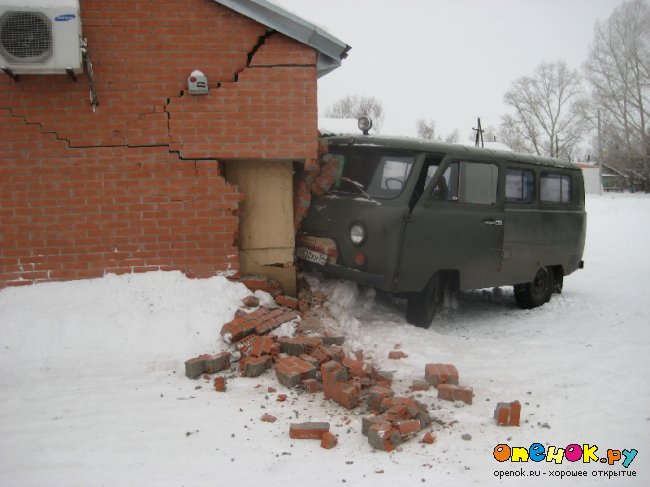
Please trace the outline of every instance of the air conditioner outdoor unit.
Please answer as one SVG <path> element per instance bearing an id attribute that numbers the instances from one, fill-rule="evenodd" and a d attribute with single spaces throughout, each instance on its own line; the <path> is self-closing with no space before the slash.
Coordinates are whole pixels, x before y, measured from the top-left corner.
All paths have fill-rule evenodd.
<path id="1" fill-rule="evenodd" d="M 15 75 L 22 74 L 52 74 L 79 73 L 83 72 L 81 46 L 81 26 L 79 0 L 0 0 L 0 68 Z"/>

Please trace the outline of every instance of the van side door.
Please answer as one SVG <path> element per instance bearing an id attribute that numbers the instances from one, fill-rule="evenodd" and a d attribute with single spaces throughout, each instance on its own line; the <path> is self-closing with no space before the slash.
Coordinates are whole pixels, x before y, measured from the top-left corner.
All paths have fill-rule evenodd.
<path id="1" fill-rule="evenodd" d="M 498 162 L 457 158 L 445 161 L 435 174 L 421 198 L 415 206 L 405 227 L 401 252 L 397 287 L 405 291 L 421 291 L 430 278 L 439 270 L 459 271 L 461 289 L 473 289 L 493 285 L 499 281 L 503 244 L 504 215 L 499 180 L 501 170 Z"/>

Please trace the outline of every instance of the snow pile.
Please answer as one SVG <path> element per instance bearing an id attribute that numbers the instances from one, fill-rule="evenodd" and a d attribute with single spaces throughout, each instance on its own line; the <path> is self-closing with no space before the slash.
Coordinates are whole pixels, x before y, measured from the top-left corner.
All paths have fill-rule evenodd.
<path id="1" fill-rule="evenodd" d="M 39 374 L 45 371 L 71 375 L 95 374 L 99 371 L 138 374 L 154 370 L 181 369 L 185 357 L 212 351 L 219 345 L 215 340 L 214 330 L 221 323 L 231 319 L 242 298 L 250 293 L 243 285 L 230 283 L 224 276 L 202 281 L 188 279 L 180 272 L 153 272 L 139 275 L 109 275 L 102 279 L 57 283 L 46 283 L 29 287 L 4 289 L 0 295 L 0 309 L 2 336 L 0 340 L 3 352 L 0 356 L 0 367 L 4 372 L 0 378 L 0 384 L 24 379 L 21 374 Z"/>

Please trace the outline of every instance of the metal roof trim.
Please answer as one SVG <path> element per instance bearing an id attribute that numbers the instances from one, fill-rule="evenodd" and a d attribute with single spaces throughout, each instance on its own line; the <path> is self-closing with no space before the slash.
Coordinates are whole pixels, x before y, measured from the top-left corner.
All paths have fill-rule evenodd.
<path id="1" fill-rule="evenodd" d="M 340 66 L 342 60 L 347 56 L 350 46 L 323 30 L 303 19 L 266 0 L 214 0 L 217 2 L 270 28 L 311 47 L 318 51 L 317 69 L 319 78 Z"/>

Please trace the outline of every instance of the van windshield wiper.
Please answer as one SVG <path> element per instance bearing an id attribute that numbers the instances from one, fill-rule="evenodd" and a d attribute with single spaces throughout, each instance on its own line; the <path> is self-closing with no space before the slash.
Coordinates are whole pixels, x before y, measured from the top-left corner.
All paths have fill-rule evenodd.
<path id="1" fill-rule="evenodd" d="M 362 184 L 349 178 L 345 177 L 341 177 L 340 179 L 351 184 L 358 189 L 360 193 L 366 197 L 369 200 L 375 203 L 379 203 L 379 202 L 370 196 L 364 189 Z"/>

